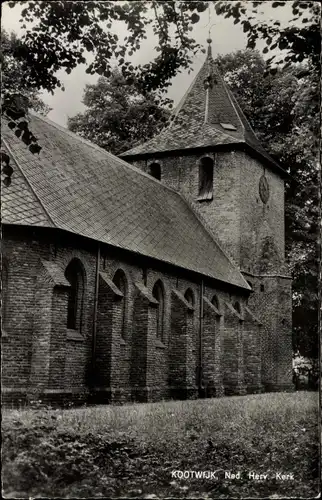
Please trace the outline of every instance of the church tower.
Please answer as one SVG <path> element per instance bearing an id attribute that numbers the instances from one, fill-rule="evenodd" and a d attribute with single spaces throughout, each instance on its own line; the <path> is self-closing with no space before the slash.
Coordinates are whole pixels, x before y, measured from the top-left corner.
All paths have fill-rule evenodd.
<path id="1" fill-rule="evenodd" d="M 285 263 L 284 192 L 284 184 L 287 174 L 269 155 L 263 148 L 234 97 L 226 85 L 212 57 L 210 39 L 208 39 L 208 50 L 205 62 L 176 109 L 169 126 L 154 138 L 122 154 L 122 158 L 151 175 L 180 193 L 242 273 L 252 288 L 249 304 L 263 324 L 263 337 L 262 341 L 263 357 L 262 382 L 266 390 L 286 390 L 292 388 L 291 282 Z"/>

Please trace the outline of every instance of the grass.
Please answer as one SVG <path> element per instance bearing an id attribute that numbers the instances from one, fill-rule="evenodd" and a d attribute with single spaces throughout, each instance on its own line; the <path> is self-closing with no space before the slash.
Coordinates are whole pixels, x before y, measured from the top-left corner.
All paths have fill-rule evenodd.
<path id="1" fill-rule="evenodd" d="M 161 498 L 168 497 L 185 498 L 304 497 L 312 497 L 318 495 L 318 393 L 296 392 L 202 400 L 119 406 L 103 406 L 66 410 L 10 410 L 3 412 L 3 448 L 2 453 L 4 494 L 7 498 L 35 496 L 73 498 L 110 497 Z M 174 478 L 171 471 L 218 471 L 215 478 Z M 248 471 L 268 475 L 267 479 L 259 481 L 248 478 Z M 225 478 L 225 471 L 240 472 L 240 479 Z M 289 479 L 276 478 L 276 473 L 289 474 Z"/>

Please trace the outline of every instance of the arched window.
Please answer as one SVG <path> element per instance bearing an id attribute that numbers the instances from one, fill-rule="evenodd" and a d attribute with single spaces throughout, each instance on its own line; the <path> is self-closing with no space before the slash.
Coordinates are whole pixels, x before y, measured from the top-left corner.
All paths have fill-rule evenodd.
<path id="1" fill-rule="evenodd" d="M 164 293 L 162 283 L 159 281 L 157 281 L 154 286 L 152 292 L 153 297 L 158 301 L 157 314 L 157 319 L 156 317 L 157 325 L 157 329 L 156 327 L 157 334 L 156 334 L 158 339 L 163 340 L 164 316 Z"/>
<path id="2" fill-rule="evenodd" d="M 82 318 L 83 308 L 84 286 L 84 270 L 82 265 L 80 261 L 75 258 L 69 264 L 66 269 L 65 274 L 66 279 L 69 281 L 70 285 L 68 301 L 67 328 L 70 329 L 81 331 Z"/>
<path id="3" fill-rule="evenodd" d="M 126 278 L 124 273 L 122 270 L 118 270 L 115 274 L 113 280 L 114 283 L 121 292 L 122 292 L 123 296 L 120 301 L 121 312 L 121 318 L 120 333 L 122 338 L 125 339 L 125 324 L 127 299 L 126 294 L 127 289 L 126 282 Z"/>
<path id="4" fill-rule="evenodd" d="M 211 302 L 217 309 L 218 311 L 219 309 L 219 301 L 217 295 L 214 295 L 211 300 Z"/>
<path id="5" fill-rule="evenodd" d="M 208 157 L 203 157 L 205 158 L 201 158 L 199 165 L 199 195 L 198 199 L 203 200 L 211 200 L 213 197 L 213 177 L 214 163 L 212 159 Z"/>
<path id="6" fill-rule="evenodd" d="M 190 289 L 192 288 L 188 288 L 185 293 L 184 296 L 184 297 L 189 304 L 193 307 L 194 305 L 194 295 L 192 290 Z"/>
<path id="7" fill-rule="evenodd" d="M 236 311 L 240 314 L 241 314 L 241 309 L 240 304 L 237 300 L 234 304 L 234 307 Z"/>
<path id="8" fill-rule="evenodd" d="M 149 174 L 153 177 L 158 180 L 161 180 L 161 167 L 159 163 L 155 162 L 149 165 Z"/>

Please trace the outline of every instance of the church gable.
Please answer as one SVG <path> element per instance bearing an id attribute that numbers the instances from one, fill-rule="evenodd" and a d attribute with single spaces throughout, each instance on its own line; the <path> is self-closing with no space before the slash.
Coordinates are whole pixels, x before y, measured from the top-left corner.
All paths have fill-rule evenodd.
<path id="1" fill-rule="evenodd" d="M 61 229 L 171 264 L 228 283 L 248 289 L 247 283 L 180 195 L 153 178 L 107 152 L 46 119 L 31 115 L 31 126 L 43 149 L 37 157 L 31 154 L 20 140 L 3 123 L 3 136 L 15 161 L 19 158 L 19 168 L 34 194 L 34 201 L 32 208 L 41 206 L 52 222 L 52 226 Z M 4 215 L 12 212 L 12 196 L 16 196 L 18 205 L 24 206 L 23 193 L 15 191 L 16 187 L 14 181 L 8 191 Z M 28 209 L 20 220 L 20 224 L 28 224 Z M 31 224 L 38 226 L 44 223 L 32 220 Z M 9 224 L 11 220 L 4 217 L 3 222 Z"/>

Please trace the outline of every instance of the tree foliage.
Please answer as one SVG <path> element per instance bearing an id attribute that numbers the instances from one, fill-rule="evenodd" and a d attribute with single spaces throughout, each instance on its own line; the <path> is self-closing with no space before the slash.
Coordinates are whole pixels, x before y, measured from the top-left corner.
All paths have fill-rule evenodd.
<path id="1" fill-rule="evenodd" d="M 320 3 L 313 1 L 296 0 L 292 2 L 280 1 L 271 2 L 271 6 L 276 9 L 291 4 L 293 18 L 284 26 L 277 18 L 263 21 L 260 21 L 258 16 L 262 7 L 266 2 L 262 1 L 250 2 L 233 2 L 217 1 L 215 7 L 217 14 L 228 18 L 232 17 L 235 24 L 241 23 L 243 30 L 247 35 L 247 48 L 255 49 L 257 40 L 262 39 L 266 42 L 266 46 L 263 50 L 263 54 L 271 52 L 272 56 L 266 61 L 270 64 L 273 63 L 278 65 L 289 66 L 292 64 L 306 62 L 316 67 L 319 67 L 320 39 Z M 285 53 L 281 59 L 278 52 L 274 54 L 275 48 Z"/>
<path id="2" fill-rule="evenodd" d="M 129 149 L 139 141 L 143 142 L 159 132 L 165 124 L 170 113 L 166 107 L 160 105 L 159 100 L 153 92 L 143 95 L 139 93 L 134 85 L 129 85 L 126 80 L 118 69 L 114 69 L 109 78 L 100 77 L 95 85 L 86 85 L 83 102 L 87 108 L 86 111 L 68 119 L 68 128 L 82 136 L 115 154 L 119 154 Z"/>
<path id="3" fill-rule="evenodd" d="M 27 107 L 41 114 L 46 115 L 51 110 L 40 97 L 39 93 L 39 89 L 26 84 L 26 78 L 25 69 L 15 55 L 17 48 L 21 45 L 21 40 L 14 32 L 8 33 L 2 29 L 1 36 L 2 75 L 1 90 L 2 97 L 8 99 L 9 96 L 18 95 L 25 99 Z"/>
<path id="4" fill-rule="evenodd" d="M 293 312 L 294 350 L 298 350 L 304 355 L 317 356 L 318 276 L 318 235 L 319 205 L 317 152 L 312 146 L 315 140 L 312 116 L 314 105 L 311 100 L 303 98 L 307 93 L 312 73 L 308 73 L 305 78 L 298 78 L 298 74 L 303 71 L 303 67 L 296 65 L 277 70 L 274 74 L 267 72 L 267 64 L 259 53 L 249 49 L 217 58 L 218 62 L 228 84 L 238 100 L 249 121 L 266 149 L 274 158 L 291 176 L 286 185 L 286 254 L 291 267 L 293 278 Z"/>
<path id="5" fill-rule="evenodd" d="M 26 70 L 26 84 L 51 91 L 62 85 L 56 74 L 57 70 L 64 69 L 68 73 L 79 64 L 87 63 L 89 53 L 93 59 L 89 64 L 86 71 L 91 74 L 97 74 L 108 78 L 111 74 L 115 58 L 122 74 L 130 84 L 135 84 L 141 92 L 167 88 L 170 80 L 182 68 L 190 67 L 193 55 L 199 50 L 199 46 L 191 35 L 192 25 L 199 21 L 200 15 L 207 7 L 207 2 L 171 1 L 154 1 L 148 2 L 87 2 L 73 1 L 39 2 L 21 1 L 23 7 L 21 21 L 26 28 L 29 23 L 33 23 L 24 36 L 23 42 L 16 51 L 16 56 Z M 142 43 L 147 37 L 147 30 L 150 26 L 155 36 L 157 55 L 154 60 L 143 65 L 132 65 L 129 58 L 140 49 Z M 112 24 L 119 22 L 125 23 L 128 32 L 123 42 L 113 30 Z M 9 2 L 9 6 L 14 6 L 16 2 Z"/>
<path id="6" fill-rule="evenodd" d="M 38 153 L 41 149 L 36 138 L 29 129 L 27 115 L 29 109 L 33 109 L 39 113 L 45 115 L 51 110 L 42 100 L 39 95 L 39 91 L 32 87 L 25 85 L 25 74 L 21 62 L 15 57 L 15 53 L 22 41 L 13 33 L 9 34 L 3 29 L 1 35 L 1 115 L 8 123 L 8 125 L 14 132 L 29 148 L 32 153 Z M 11 176 L 13 172 L 8 153 L 1 149 L 1 172 L 4 176 L 3 183 L 7 188 L 11 183 Z"/>

